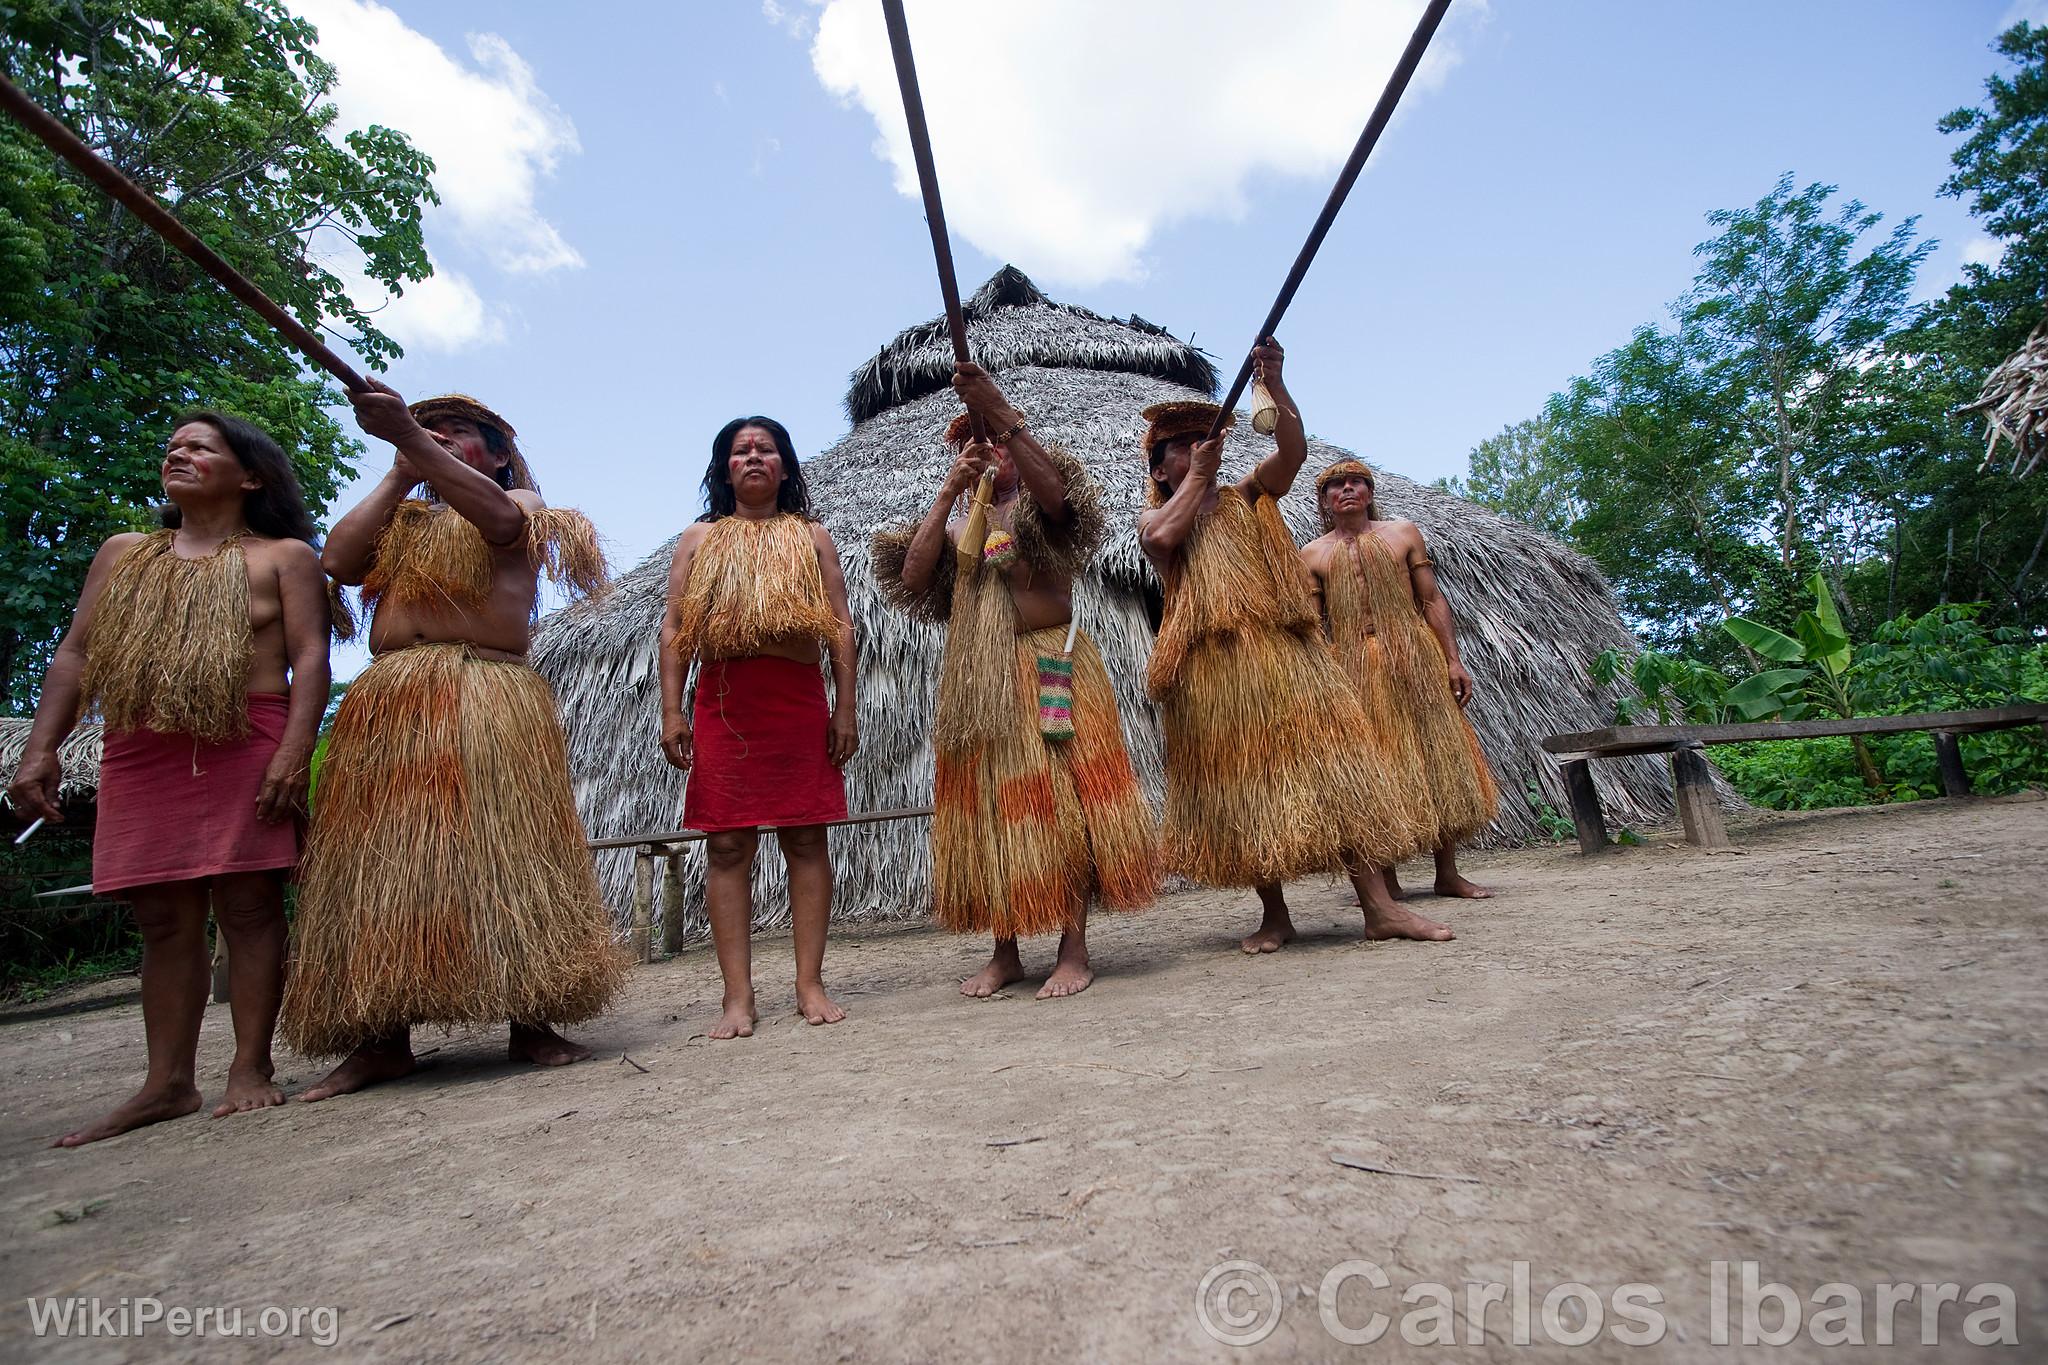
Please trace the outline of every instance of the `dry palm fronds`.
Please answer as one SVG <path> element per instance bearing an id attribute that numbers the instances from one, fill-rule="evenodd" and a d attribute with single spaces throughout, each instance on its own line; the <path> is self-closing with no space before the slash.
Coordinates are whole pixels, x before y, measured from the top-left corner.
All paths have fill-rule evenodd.
<path id="1" fill-rule="evenodd" d="M 903 581 L 904 564 L 918 525 L 913 522 L 897 524 L 875 532 L 870 539 L 870 576 L 887 604 L 921 622 L 933 625 L 945 625 L 951 614 L 957 558 L 945 549 L 938 555 L 931 579 L 922 591 L 911 591 Z"/>
<path id="2" fill-rule="evenodd" d="M 247 684 L 252 660 L 248 579 L 240 535 L 228 538 L 209 556 L 187 560 L 175 555 L 173 530 L 150 534 L 120 558 L 108 578 L 94 612 L 81 690 L 86 707 L 96 706 L 107 726 L 117 732 L 147 727 L 166 733 L 189 734 L 205 743 L 218 743 L 248 735 Z"/>
<path id="3" fill-rule="evenodd" d="M 2001 440 L 2011 445 L 2010 472 L 2017 478 L 2030 474 L 2048 451 L 2048 321 L 2036 328 L 2022 347 L 1988 374 L 1977 401 L 1962 408 L 1964 412 L 1983 410 L 1986 419 L 1987 443 L 1982 468 L 1990 468 L 1997 460 Z"/>
<path id="4" fill-rule="evenodd" d="M 295 1049 L 315 1056 L 344 1053 L 367 1040 L 414 1024 L 576 1023 L 603 1011 L 621 984 L 625 959 L 614 945 L 573 801 L 553 694 L 543 679 L 523 664 L 475 658 L 461 645 L 420 645 L 381 657 L 351 685 L 336 719 L 322 773 L 301 878 L 294 961 L 280 1031 Z"/>
<path id="5" fill-rule="evenodd" d="M 1244 886 L 1339 870 L 1347 856 L 1385 867 L 1422 848 L 1431 830 L 1396 774 L 1367 748 L 1368 728 L 1356 694 L 1338 668 L 1309 605 L 1307 583 L 1291 540 L 1275 546 L 1270 528 L 1279 523 L 1272 499 L 1261 497 L 1265 515 L 1228 488 L 1214 511 L 1205 516 L 1183 547 L 1181 567 L 1167 604 L 1168 633 L 1180 622 L 1173 672 L 1152 679 L 1166 729 L 1167 789 L 1163 841 L 1168 868 L 1211 885 Z M 1248 586 L 1269 584 L 1270 600 L 1255 602 Z M 1204 591 L 1230 595 L 1219 601 L 1202 601 Z"/>
<path id="6" fill-rule="evenodd" d="M 1444 651 L 1415 602 L 1408 566 L 1397 561 L 1382 537 L 1370 533 L 1338 540 L 1323 591 L 1336 654 L 1360 694 L 1373 752 L 1393 773 L 1406 798 L 1428 814 L 1433 846 L 1458 843 L 1494 820 L 1498 809 L 1498 793 L 1477 740 L 1449 688 Z"/>
<path id="7" fill-rule="evenodd" d="M 68 806 L 94 801 L 99 782 L 99 767 L 104 741 L 104 727 L 95 721 L 77 724 L 56 751 L 61 775 L 58 796 L 60 804 Z M 0 776 L 10 777 L 19 770 L 33 726 L 32 718 L 0 718 Z"/>
<path id="8" fill-rule="evenodd" d="M 998 699 L 1008 700 L 1014 674 L 1018 625 L 1015 607 L 1003 573 L 985 567 L 971 577 L 956 575 L 953 606 L 940 665 L 940 676 L 933 742 L 939 750 L 956 752 L 996 741 L 1012 727 L 1015 721 Z"/>
<path id="9" fill-rule="evenodd" d="M 1160 402 L 1214 397 L 1199 352 L 1155 330 L 1129 327 L 1116 347 L 1098 343 L 1116 323 L 1052 303 L 1004 272 L 984 290 L 994 306 L 969 314 L 970 343 L 1042 442 L 1072 454 L 1093 477 L 1109 531 L 1097 557 L 1075 581 L 1074 612 L 1102 652 L 1139 784 L 1157 808 L 1165 780 L 1159 714 L 1145 696 L 1146 664 L 1154 646 L 1158 585 L 1137 541 L 1136 516 L 1146 506 L 1141 410 Z M 1614 694 L 1591 679 L 1590 663 L 1604 648 L 1636 649 L 1595 564 L 1545 535 L 1398 474 L 1399 460 L 1378 459 L 1377 500 L 1383 515 L 1416 520 L 1426 535 L 1460 629 L 1461 654 L 1479 685 L 1467 714 L 1509 799 L 1479 843 L 1512 844 L 1542 837 L 1537 811 L 1518 795 L 1530 786 L 1557 808 L 1567 804 L 1561 770 L 1538 746 L 1544 736 L 1608 725 Z M 921 611 L 898 610 L 891 546 L 877 533 L 929 507 L 951 458 L 935 438 L 958 410 L 943 323 L 933 326 L 927 355 L 922 323 L 885 351 L 855 386 L 859 424 L 803 466 L 818 515 L 840 544 L 858 645 L 861 752 L 846 770 L 850 806 L 867 811 L 930 804 L 934 781 L 933 720 L 951 577 L 921 597 Z M 659 729 L 658 653 L 672 542 L 625 575 L 605 603 L 574 606 L 546 617 L 535 635 L 532 658 L 560 695 L 580 803 L 591 830 L 604 836 L 673 828 L 685 784 L 652 742 Z M 923 917 L 932 905 L 929 832 L 913 820 L 836 831 L 834 920 L 865 922 Z M 1613 820 L 1640 828 L 1672 817 L 1669 769 L 1655 757 L 1612 760 L 1592 770 Z M 756 861 L 755 903 L 762 926 L 787 923 L 783 862 L 766 856 Z M 1237 479 L 1273 449 L 1243 423 L 1224 440 L 1225 481 Z M 600 873 L 609 903 L 622 918 L 631 907 L 633 854 L 601 853 Z M 702 934 L 702 855 L 680 861 L 687 932 Z M 1320 535 L 1315 504 L 1306 495 L 1280 499 L 1279 510 L 1297 541 Z M 1311 470 L 1353 453 L 1311 437 Z M 876 537 L 873 556 L 851 549 Z"/>
<path id="10" fill-rule="evenodd" d="M 377 538 L 372 564 L 359 592 L 366 606 L 374 609 L 386 602 L 401 609 L 476 611 L 483 607 L 492 584 L 493 552 L 475 526 L 451 508 L 415 499 L 403 500 Z"/>
<path id="11" fill-rule="evenodd" d="M 811 523 L 793 514 L 781 514 L 759 522 L 732 515 L 712 523 L 696 552 L 681 598 L 682 620 L 671 646 L 684 657 L 733 658 L 757 654 L 771 644 L 809 638 L 828 648 L 837 641 L 840 626 L 826 595 Z"/>
<path id="12" fill-rule="evenodd" d="M 372 564 L 360 590 L 363 602 L 372 609 L 387 601 L 395 606 L 430 611 L 479 611 L 486 603 L 493 581 L 496 553 L 476 526 L 451 507 L 410 498 L 400 503 L 378 538 Z M 536 571 L 569 588 L 574 595 L 599 598 L 609 587 L 608 572 L 595 528 L 581 512 L 566 508 L 541 508 L 527 512 L 524 524 L 525 549 Z"/>
<path id="13" fill-rule="evenodd" d="M 1065 644 L 1065 627 L 1012 636 L 1007 675 L 982 703 L 1001 723 L 993 736 L 958 749 L 939 743 L 931 828 L 934 915 L 953 932 L 991 932 L 1002 938 L 1070 929 L 1091 896 L 1108 908 L 1131 909 L 1151 903 L 1158 881 L 1156 831 L 1126 754 L 1110 683 L 1091 640 L 1077 634 L 1074 652 L 1074 739 L 1048 746 L 1037 727 L 1038 652 Z"/>
<path id="14" fill-rule="evenodd" d="M 1048 523 L 1036 500 L 1026 491 L 1019 494 L 1011 520 L 1019 557 L 1037 572 L 1069 579 L 1085 571 L 1099 549 L 1107 528 L 1100 490 L 1079 460 L 1057 445 L 1048 444 L 1044 447 L 1064 486 L 1067 503 L 1066 520 Z"/>
<path id="15" fill-rule="evenodd" d="M 544 507 L 528 513 L 526 520 L 527 552 L 539 571 L 552 581 L 567 588 L 574 597 L 599 598 L 609 589 L 609 572 L 596 528 L 584 514 L 571 508 Z"/>
<path id="16" fill-rule="evenodd" d="M 1156 701 L 1174 686 L 1190 646 L 1205 638 L 1253 628 L 1305 633 L 1319 628 L 1306 576 L 1273 498 L 1262 496 L 1250 502 L 1233 486 L 1219 490 L 1217 506 L 1201 520 L 1185 546 L 1166 597 L 1162 623 L 1150 664 L 1149 688 Z"/>

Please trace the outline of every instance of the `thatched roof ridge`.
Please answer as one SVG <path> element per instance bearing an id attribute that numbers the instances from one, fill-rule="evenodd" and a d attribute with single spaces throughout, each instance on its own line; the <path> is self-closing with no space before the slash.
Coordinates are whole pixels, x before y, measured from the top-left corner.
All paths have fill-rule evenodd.
<path id="1" fill-rule="evenodd" d="M 1544 736 L 1608 724 L 1613 698 L 1590 677 L 1590 661 L 1605 647 L 1636 648 L 1593 562 L 1538 532 L 1386 470 L 1382 452 L 1370 451 L 1383 510 L 1421 524 L 1459 624 L 1462 652 L 1478 686 L 1470 712 L 1503 789 L 1502 817 L 1480 842 L 1517 843 L 1535 836 L 1538 818 L 1523 795 L 1532 783 L 1555 808 L 1566 808 L 1561 773 L 1537 745 Z M 857 812 L 927 804 L 933 779 L 929 738 L 941 634 L 887 606 L 873 578 L 867 542 L 875 530 L 919 515 L 934 495 L 950 457 L 939 438 L 959 406 L 948 390 L 882 408 L 805 465 L 815 508 L 840 549 L 859 638 L 861 752 L 847 770 L 850 804 Z M 654 654 L 673 540 L 623 576 L 609 599 L 559 611 L 541 622 L 532 658 L 561 696 L 580 808 L 595 838 L 674 828 L 679 820 L 684 780 L 658 754 L 659 706 Z M 1136 542 L 1136 516 L 1145 503 L 1140 410 L 1155 402 L 1191 397 L 1190 388 L 1156 376 L 1106 368 L 1021 366 L 1002 370 L 1001 383 L 1041 439 L 1073 452 L 1100 482 L 1112 533 L 1093 570 L 1077 585 L 1076 610 L 1108 662 L 1140 781 L 1156 804 L 1163 789 L 1162 739 L 1143 685 L 1152 636 L 1145 595 L 1157 588 Z M 924 822 L 908 821 L 834 832 L 838 919 L 914 918 L 926 911 L 930 869 Z M 1596 764 L 1593 774 L 1612 820 L 1637 826 L 1667 819 L 1671 810 L 1668 775 L 1654 758 Z M 1317 535 L 1313 471 L 1353 452 L 1312 439 L 1309 464 L 1282 508 L 1299 542 Z M 764 851 L 757 873 L 757 915 L 762 924 L 787 922 L 781 860 Z M 1225 477 L 1240 477 L 1272 447 L 1242 420 L 1226 442 Z M 622 914 L 630 899 L 630 856 L 607 853 L 599 863 L 609 902 Z M 689 928 L 702 930 L 701 858 L 694 856 L 685 889 Z"/>
<path id="2" fill-rule="evenodd" d="M 57 751 L 60 770 L 59 802 L 65 807 L 83 807 L 96 799 L 104 729 L 98 722 L 84 722 L 77 725 Z M 0 718 L 0 772 L 11 778 L 18 769 L 26 749 L 33 722 L 27 718 Z"/>
<path id="3" fill-rule="evenodd" d="M 1022 272 L 1007 264 L 962 304 L 972 355 L 991 372 L 1024 365 L 1082 368 L 1150 375 L 1213 395 L 1218 376 L 1213 363 L 1198 350 L 1142 318 L 1115 319 L 1051 300 Z M 904 330 L 853 373 L 845 402 L 847 414 L 856 425 L 886 410 L 948 388 L 955 363 L 944 315 Z"/>

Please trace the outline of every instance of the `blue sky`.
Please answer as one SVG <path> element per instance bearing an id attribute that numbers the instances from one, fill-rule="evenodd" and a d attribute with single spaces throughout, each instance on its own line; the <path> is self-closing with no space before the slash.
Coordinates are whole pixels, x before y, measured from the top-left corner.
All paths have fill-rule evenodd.
<path id="1" fill-rule="evenodd" d="M 623 568 L 692 519 L 711 434 L 731 416 L 760 411 L 783 419 L 807 456 L 841 436 L 846 375 L 894 332 L 939 311 L 924 223 L 879 149 L 869 0 L 567 4 L 521 0 L 301 0 L 341 69 L 343 121 L 404 121 L 448 172 L 428 242 L 445 276 L 391 312 L 409 351 L 387 378 L 412 397 L 459 388 L 501 408 L 516 425 L 551 501 L 582 507 L 602 528 Z M 1940 290 L 1983 241 L 1961 204 L 1936 197 L 1954 141 L 1934 128 L 1944 111 L 1979 101 L 1997 31 L 2032 10 L 2000 0 L 1460 0 L 1439 39 L 1439 57 L 1385 137 L 1282 327 L 1291 385 L 1312 431 L 1418 480 L 1462 473 L 1472 445 L 1522 417 L 1687 288 L 1709 209 L 1754 203 L 1782 172 L 1832 183 L 1894 220 L 1913 214 L 1942 245 L 1923 273 L 1922 295 Z M 1227 373 L 1243 353 L 1419 7 L 1418 0 L 1275 0 L 1259 7 L 1184 0 L 1179 25 L 1155 22 L 1161 1 L 910 4 L 964 291 L 1010 259 L 1055 297 L 1118 316 L 1138 312 L 1211 350 Z"/>

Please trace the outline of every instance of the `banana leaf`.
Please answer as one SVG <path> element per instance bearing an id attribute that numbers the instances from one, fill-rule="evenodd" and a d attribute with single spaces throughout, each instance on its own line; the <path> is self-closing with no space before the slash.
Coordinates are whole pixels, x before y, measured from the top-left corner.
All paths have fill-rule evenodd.
<path id="1" fill-rule="evenodd" d="M 1740 643 L 1762 657 L 1784 663 L 1802 663 L 1807 661 L 1806 648 L 1799 640 L 1769 627 L 1742 617 L 1731 617 L 1724 622 L 1723 629 Z"/>

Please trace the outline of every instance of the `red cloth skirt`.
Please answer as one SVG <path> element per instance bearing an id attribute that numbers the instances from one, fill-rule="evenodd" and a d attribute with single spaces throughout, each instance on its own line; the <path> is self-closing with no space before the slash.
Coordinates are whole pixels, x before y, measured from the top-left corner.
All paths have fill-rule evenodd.
<path id="1" fill-rule="evenodd" d="M 189 736 L 142 729 L 105 735 L 93 843 L 93 890 L 100 895 L 148 884 L 197 880 L 223 874 L 294 868 L 299 860 L 301 825 L 293 818 L 273 825 L 257 818 L 256 805 L 265 772 L 284 735 L 288 711 L 287 697 L 276 694 L 251 694 L 248 698 L 250 733 L 246 738 L 215 745 L 201 744 Z"/>
<path id="2" fill-rule="evenodd" d="M 685 828 L 710 832 L 752 828 L 805 826 L 843 819 L 848 814 L 843 775 L 827 755 L 829 716 L 820 668 L 772 655 L 705 662 L 700 669 L 693 716 L 694 759 L 688 780 L 683 817 Z"/>

